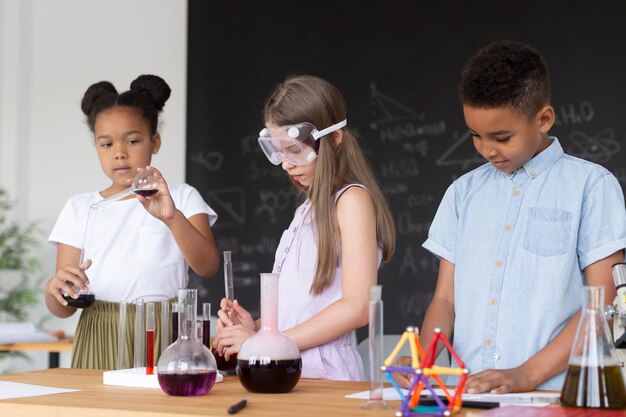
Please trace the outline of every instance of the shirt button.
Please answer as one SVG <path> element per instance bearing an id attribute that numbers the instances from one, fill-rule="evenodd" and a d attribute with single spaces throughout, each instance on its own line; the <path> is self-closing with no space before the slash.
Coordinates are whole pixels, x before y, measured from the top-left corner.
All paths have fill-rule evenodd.
<path id="1" fill-rule="evenodd" d="M 500 359 L 500 357 L 498 353 L 496 352 L 493 354 L 493 358 L 494 362 Z"/>
<path id="2" fill-rule="evenodd" d="M 288 247 L 285 248 L 285 253 L 288 253 L 290 248 Z"/>
<path id="3" fill-rule="evenodd" d="M 292 230 L 294 234 L 295 232 L 296 234 L 296 232 L 298 228 L 296 225 Z"/>
<path id="4" fill-rule="evenodd" d="M 497 300 L 495 298 L 491 298 L 489 301 L 489 304 L 493 306 L 495 306 L 497 304 Z"/>
<path id="5" fill-rule="evenodd" d="M 512 193 L 514 196 L 518 196 L 520 194 L 520 190 L 517 188 L 515 189 L 513 189 Z"/>
<path id="6" fill-rule="evenodd" d="M 498 259 L 499 260 L 496 260 L 495 264 L 498 268 L 499 267 L 502 265 L 502 261 Z"/>
<path id="7" fill-rule="evenodd" d="M 279 266 L 276 268 L 278 273 L 279 271 L 280 273 L 281 267 L 281 266 Z"/>
<path id="8" fill-rule="evenodd" d="M 511 229 L 511 225 L 509 224 L 505 224 L 504 226 L 504 230 L 506 231 L 510 231 Z"/>
<path id="9" fill-rule="evenodd" d="M 491 340 L 492 339 L 488 338 L 484 340 L 484 344 L 487 346 L 490 346 L 491 344 Z"/>
<path id="10" fill-rule="evenodd" d="M 536 172 L 533 170 L 532 169 L 529 173 L 530 176 L 532 177 L 536 176 Z"/>

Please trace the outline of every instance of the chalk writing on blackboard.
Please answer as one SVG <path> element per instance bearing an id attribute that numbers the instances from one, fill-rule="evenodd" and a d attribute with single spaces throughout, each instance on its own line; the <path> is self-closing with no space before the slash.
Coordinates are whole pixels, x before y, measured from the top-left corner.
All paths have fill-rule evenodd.
<path id="1" fill-rule="evenodd" d="M 284 212 L 287 208 L 292 207 L 293 199 L 292 197 L 293 193 L 290 188 L 289 191 L 283 190 L 272 190 L 267 189 L 259 191 L 259 203 L 254 211 L 255 216 L 262 217 L 266 220 L 272 223 L 277 223 L 279 219 L 279 212 Z"/>
<path id="2" fill-rule="evenodd" d="M 383 178 L 398 178 L 417 177 L 420 173 L 417 160 L 414 158 L 402 158 L 398 160 L 389 160 L 379 163 L 380 171 Z"/>
<path id="3" fill-rule="evenodd" d="M 264 158 L 261 160 L 254 160 L 250 161 L 249 170 L 250 174 L 248 179 L 254 180 L 262 178 L 281 178 L 286 177 L 285 171 L 283 170 L 281 166 L 276 166 L 270 163 Z"/>
<path id="4" fill-rule="evenodd" d="M 407 202 L 406 204 L 408 208 L 414 208 L 426 206 L 435 200 L 432 195 L 424 194 L 411 194 L 407 196 Z"/>
<path id="5" fill-rule="evenodd" d="M 401 255 L 401 262 L 398 274 L 400 276 L 408 275 L 413 277 L 425 273 L 429 275 L 438 272 L 439 268 L 439 259 L 433 255 L 428 255 L 420 257 L 416 256 L 419 253 L 425 252 L 419 248 L 419 242 L 414 242 L 416 244 L 405 247 L 404 251 Z"/>
<path id="6" fill-rule="evenodd" d="M 620 151 L 621 147 L 619 142 L 614 137 L 614 130 L 606 128 L 594 135 L 589 135 L 582 131 L 578 130 L 570 132 L 569 139 L 571 144 L 567 149 L 567 153 L 591 161 L 602 164 L 607 163 L 613 155 Z"/>
<path id="7" fill-rule="evenodd" d="M 427 233 L 430 227 L 431 221 L 420 221 L 416 220 L 411 213 L 406 211 L 400 213 L 397 217 L 396 224 L 398 235 L 418 234 L 422 234 Z"/>
<path id="8" fill-rule="evenodd" d="M 209 204 L 219 215 L 219 221 L 215 223 L 214 227 L 219 227 L 238 226 L 245 225 L 246 221 L 245 212 L 245 190 L 240 187 L 213 190 L 207 191 L 207 200 Z"/>
<path id="9" fill-rule="evenodd" d="M 191 161 L 200 165 L 204 167 L 207 171 L 212 172 L 218 171 L 221 167 L 222 163 L 224 159 L 223 155 L 218 151 L 211 151 L 206 153 L 203 151 L 201 151 L 196 154 L 189 157 Z"/>
<path id="10" fill-rule="evenodd" d="M 592 104 L 588 101 L 583 101 L 576 105 L 571 103 L 557 106 L 555 108 L 556 117 L 555 126 L 568 125 L 573 125 L 591 121 L 594 117 L 594 109 Z"/>
<path id="11" fill-rule="evenodd" d="M 386 95 L 378 91 L 374 83 L 370 83 L 370 98 L 373 122 L 369 124 L 372 130 L 379 130 L 379 135 L 381 142 L 392 142 L 424 135 L 432 136 L 442 134 L 447 130 L 445 121 L 427 122 L 424 113 L 419 113 Z"/>
<path id="12" fill-rule="evenodd" d="M 241 244 L 241 250 L 242 254 L 247 255 L 252 255 L 256 254 L 273 256 L 278 245 L 277 237 L 262 236 L 253 244 Z"/>
<path id="13" fill-rule="evenodd" d="M 254 154 L 262 152 L 258 143 L 258 135 L 247 135 L 240 140 L 240 145 L 241 155 L 244 156 L 250 154 Z"/>
<path id="14" fill-rule="evenodd" d="M 411 154 L 416 153 L 423 157 L 426 157 L 429 149 L 428 140 L 422 139 L 414 142 L 406 142 L 402 144 L 402 148 L 407 154 Z"/>
<path id="15" fill-rule="evenodd" d="M 404 194 L 404 193 L 408 192 L 409 188 L 409 186 L 405 183 L 398 183 L 394 184 L 385 184 L 383 188 L 386 195 Z"/>
<path id="16" fill-rule="evenodd" d="M 476 151 L 471 140 L 471 136 L 469 131 L 465 131 L 458 139 L 458 132 L 454 131 L 453 134 L 455 138 L 453 145 L 444 152 L 436 161 L 436 165 L 441 166 L 461 166 L 464 170 L 473 165 L 479 165 L 484 163 L 485 161 Z"/>

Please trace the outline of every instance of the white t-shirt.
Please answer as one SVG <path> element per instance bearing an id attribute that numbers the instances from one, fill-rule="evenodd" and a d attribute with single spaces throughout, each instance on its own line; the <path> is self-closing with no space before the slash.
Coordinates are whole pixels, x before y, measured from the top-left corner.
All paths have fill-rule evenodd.
<path id="1" fill-rule="evenodd" d="M 60 214 L 48 240 L 54 244 L 60 243 L 81 249 L 84 245 L 84 259 L 92 259 L 92 264 L 86 273 L 90 281 L 89 287 L 97 300 L 116 302 L 126 301 L 131 302 L 137 299 L 142 299 L 147 302 L 167 299 L 177 296 L 178 289 L 186 287 L 188 282 L 188 265 L 184 258 L 171 233 L 164 223 L 147 212 L 135 198 L 104 204 L 96 209 L 89 209 L 90 205 L 104 199 L 97 191 L 71 197 Z M 208 214 L 211 226 L 216 222 L 217 215 L 205 202 L 195 188 L 186 184 L 170 186 L 170 193 L 176 206 L 187 218 L 200 213 Z"/>

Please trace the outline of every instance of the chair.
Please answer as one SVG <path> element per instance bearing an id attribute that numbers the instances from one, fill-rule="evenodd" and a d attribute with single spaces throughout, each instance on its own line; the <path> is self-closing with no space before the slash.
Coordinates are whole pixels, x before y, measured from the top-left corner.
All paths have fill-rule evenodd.
<path id="1" fill-rule="evenodd" d="M 383 335 L 383 361 L 390 355 L 397 344 L 403 335 L 397 334 L 390 334 L 388 335 Z M 367 337 L 357 345 L 357 349 L 363 361 L 365 373 L 365 380 L 369 380 L 369 340 Z M 450 366 L 450 359 L 448 351 L 445 348 L 436 359 L 435 364 L 439 366 L 446 367 Z M 397 357 L 402 356 L 410 356 L 411 354 L 409 343 L 405 343 L 402 347 Z"/>

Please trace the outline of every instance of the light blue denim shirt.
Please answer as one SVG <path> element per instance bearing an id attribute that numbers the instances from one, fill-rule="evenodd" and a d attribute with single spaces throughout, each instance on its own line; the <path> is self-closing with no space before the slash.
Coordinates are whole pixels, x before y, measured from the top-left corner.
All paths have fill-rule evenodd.
<path id="1" fill-rule="evenodd" d="M 512 174 L 503 173 L 490 164 L 486 164 L 462 176 L 448 188 L 439 207 L 423 247 L 455 264 L 454 289 L 455 322 L 453 339 L 455 348 L 471 374 L 488 369 L 505 369 L 519 366 L 554 339 L 568 321 L 581 308 L 581 289 L 584 284 L 583 268 L 626 247 L 626 213 L 622 191 L 615 177 L 606 168 L 565 154 L 557 138 L 551 138 L 551 145 Z M 561 389 L 564 377 L 563 372 L 541 385 L 541 389 Z"/>

